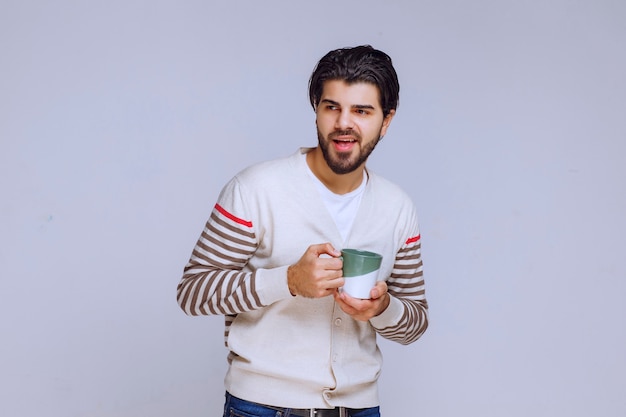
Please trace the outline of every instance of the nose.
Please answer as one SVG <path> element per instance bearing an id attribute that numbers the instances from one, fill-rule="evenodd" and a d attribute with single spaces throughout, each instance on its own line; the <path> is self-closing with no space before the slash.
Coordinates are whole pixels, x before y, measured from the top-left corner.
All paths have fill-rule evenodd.
<path id="1" fill-rule="evenodd" d="M 353 128 L 354 124 L 351 113 L 349 109 L 342 109 L 342 111 L 338 114 L 335 125 L 335 128 L 339 130 L 349 130 Z"/>

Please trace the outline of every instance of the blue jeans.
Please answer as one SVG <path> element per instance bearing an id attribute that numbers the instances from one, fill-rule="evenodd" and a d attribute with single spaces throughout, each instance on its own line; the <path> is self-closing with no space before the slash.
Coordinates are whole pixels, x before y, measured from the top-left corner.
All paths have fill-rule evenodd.
<path id="1" fill-rule="evenodd" d="M 223 417 L 290 417 L 289 409 L 275 410 L 255 403 L 240 399 L 231 395 L 227 391 Z M 348 412 L 349 417 L 380 417 L 379 407 L 366 408 L 355 413 Z"/>

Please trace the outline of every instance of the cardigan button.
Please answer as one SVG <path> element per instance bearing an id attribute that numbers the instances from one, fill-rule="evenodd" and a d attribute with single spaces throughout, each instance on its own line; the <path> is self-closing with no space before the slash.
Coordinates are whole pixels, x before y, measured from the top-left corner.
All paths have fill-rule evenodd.
<path id="1" fill-rule="evenodd" d="M 334 322 L 335 326 L 341 326 L 342 322 L 342 319 L 340 318 L 336 318 Z"/>

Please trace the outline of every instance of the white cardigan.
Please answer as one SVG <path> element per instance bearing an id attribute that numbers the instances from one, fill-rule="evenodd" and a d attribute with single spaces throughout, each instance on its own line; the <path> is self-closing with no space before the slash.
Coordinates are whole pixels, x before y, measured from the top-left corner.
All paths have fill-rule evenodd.
<path id="1" fill-rule="evenodd" d="M 382 361 L 375 334 L 405 344 L 418 340 L 428 325 L 421 256 L 421 242 L 416 212 L 410 199 L 400 188 L 368 170 L 369 178 L 354 225 L 344 242 L 306 170 L 306 160 L 299 155 L 309 151 L 304 148 L 289 157 L 263 163 L 248 168 L 237 175 L 225 186 L 185 268 L 185 273 L 178 287 L 178 303 L 188 315 L 226 315 L 225 343 L 229 351 L 229 369 L 225 379 L 226 390 L 237 397 L 263 404 L 293 408 L 371 407 L 379 404 L 376 382 L 381 369 Z M 381 275 L 387 282 L 391 299 L 390 305 L 383 313 L 367 322 L 356 321 L 342 311 L 330 296 L 318 300 L 290 295 L 286 279 L 288 266 L 297 262 L 310 244 L 330 242 L 335 248 L 354 247 L 383 254 Z"/>

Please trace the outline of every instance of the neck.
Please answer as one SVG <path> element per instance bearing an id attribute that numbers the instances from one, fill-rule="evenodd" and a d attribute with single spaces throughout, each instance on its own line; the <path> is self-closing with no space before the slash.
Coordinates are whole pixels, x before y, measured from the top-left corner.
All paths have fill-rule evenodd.
<path id="1" fill-rule="evenodd" d="M 321 150 L 318 146 L 306 155 L 307 164 L 315 176 L 331 191 L 336 194 L 345 194 L 354 190 L 360 186 L 363 180 L 363 172 L 365 168 L 365 164 L 363 164 L 353 171 L 346 174 L 337 174 L 330 169 L 324 158 Z"/>

